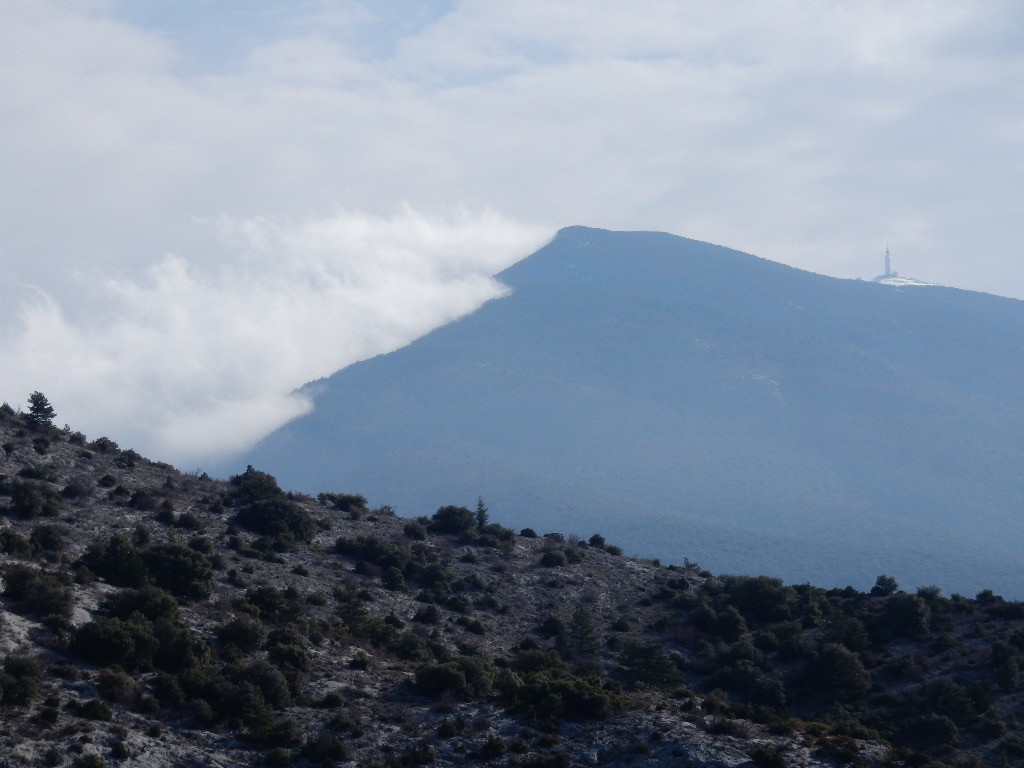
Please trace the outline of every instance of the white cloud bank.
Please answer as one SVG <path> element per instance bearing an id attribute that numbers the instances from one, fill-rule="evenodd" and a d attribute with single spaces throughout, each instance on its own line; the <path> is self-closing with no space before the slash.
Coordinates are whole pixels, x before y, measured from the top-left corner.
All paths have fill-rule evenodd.
<path id="1" fill-rule="evenodd" d="M 30 291 L 0 348 L 4 390 L 26 394 L 40 385 L 65 420 L 94 437 L 107 433 L 154 456 L 184 465 L 243 449 L 311 406 L 291 391 L 300 384 L 330 374 L 352 362 L 396 348 L 502 294 L 504 288 L 489 276 L 539 246 L 550 233 L 516 223 L 493 212 L 433 218 L 408 209 L 388 218 L 348 212 L 295 224 L 256 219 L 220 222 L 224 248 L 212 265 L 170 255 L 149 267 L 141 280 L 108 279 L 77 312 L 89 320 L 71 323 L 59 303 L 38 288 Z"/>

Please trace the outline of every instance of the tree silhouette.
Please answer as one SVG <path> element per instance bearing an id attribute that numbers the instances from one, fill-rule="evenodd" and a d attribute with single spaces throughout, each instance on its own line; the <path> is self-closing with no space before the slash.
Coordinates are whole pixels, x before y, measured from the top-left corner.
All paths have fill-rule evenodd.
<path id="1" fill-rule="evenodd" d="M 39 427 L 45 425 L 51 425 L 56 413 L 54 409 L 46 397 L 40 391 L 33 391 L 29 397 L 29 411 L 26 415 L 26 420 L 34 427 Z"/>

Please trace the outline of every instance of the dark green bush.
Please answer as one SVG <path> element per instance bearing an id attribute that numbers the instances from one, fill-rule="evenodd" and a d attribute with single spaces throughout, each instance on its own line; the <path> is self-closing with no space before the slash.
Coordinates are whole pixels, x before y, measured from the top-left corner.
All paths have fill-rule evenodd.
<path id="1" fill-rule="evenodd" d="M 379 567 L 384 569 L 394 567 L 400 570 L 404 570 L 411 560 L 412 556 L 410 550 L 376 537 L 359 535 L 353 539 L 341 537 L 336 540 L 334 547 L 336 553 L 358 558 Z"/>
<path id="2" fill-rule="evenodd" d="M 432 517 L 428 527 L 433 532 L 445 534 L 457 534 L 475 530 L 477 526 L 476 514 L 467 508 L 453 505 L 447 505 L 439 508 Z"/>
<path id="3" fill-rule="evenodd" d="M 138 587 L 144 585 L 147 579 L 147 568 L 142 554 L 130 539 L 122 534 L 115 534 L 105 541 L 95 540 L 91 543 L 81 558 L 81 562 L 93 572 L 113 585 L 131 587 Z"/>
<path id="4" fill-rule="evenodd" d="M 233 499 L 239 510 L 234 519 L 238 524 L 257 533 L 280 538 L 285 541 L 310 541 L 316 532 L 316 524 L 309 514 L 280 489 L 275 478 L 270 474 L 256 470 L 250 464 L 245 472 L 230 479 L 233 489 Z"/>
<path id="5" fill-rule="evenodd" d="M 749 754 L 751 760 L 757 768 L 786 768 L 787 764 L 782 754 L 772 746 L 761 746 L 754 748 Z"/>
<path id="6" fill-rule="evenodd" d="M 341 512 L 350 513 L 354 511 L 363 512 L 367 511 L 367 499 L 363 496 L 359 494 L 347 493 L 321 493 L 316 497 L 320 503 L 326 506 L 331 506 L 335 509 Z"/>
<path id="7" fill-rule="evenodd" d="M 634 684 L 640 683 L 659 686 L 675 685 L 679 679 L 679 670 L 666 655 L 660 644 L 654 643 L 642 643 L 630 641 L 624 647 L 620 655 L 618 672 L 621 678 L 627 682 Z"/>
<path id="8" fill-rule="evenodd" d="M 723 585 L 729 597 L 730 602 L 738 609 L 746 621 L 757 625 L 787 620 L 792 617 L 792 608 L 796 598 L 795 589 L 784 586 L 782 580 L 765 576 L 751 577 L 726 576 L 722 578 Z"/>
<path id="9" fill-rule="evenodd" d="M 255 651 L 263 644 L 267 634 L 259 623 L 243 616 L 234 618 L 218 627 L 217 634 L 218 640 L 224 645 L 233 647 L 244 653 L 250 653 Z"/>
<path id="10" fill-rule="evenodd" d="M 0 674 L 0 703 L 13 706 L 26 707 L 37 695 L 39 690 L 41 670 L 37 661 L 30 657 L 19 654 L 12 654 L 5 659 Z"/>
<path id="11" fill-rule="evenodd" d="M 497 686 L 510 711 L 523 713 L 529 718 L 583 720 L 604 719 L 625 704 L 622 696 L 607 689 L 597 675 L 574 675 L 556 653 L 536 650 L 521 650 L 513 658 L 510 670 L 498 676 Z"/>
<path id="12" fill-rule="evenodd" d="M 903 593 L 896 593 L 886 598 L 874 628 L 879 638 L 900 637 L 922 637 L 928 633 L 930 624 L 930 611 L 927 604 L 920 596 Z"/>
<path id="13" fill-rule="evenodd" d="M 29 540 L 34 553 L 58 554 L 64 550 L 64 539 L 59 527 L 52 525 L 35 525 L 30 533 Z"/>
<path id="14" fill-rule="evenodd" d="M 426 527 L 422 524 L 416 521 L 412 521 L 404 525 L 403 529 L 404 535 L 413 540 L 424 540 L 427 534 Z"/>
<path id="15" fill-rule="evenodd" d="M 255 588 L 245 591 L 245 601 L 254 608 L 260 619 L 265 622 L 285 623 L 298 620 L 302 616 L 303 610 L 298 600 L 298 593 L 292 593 L 287 590 L 278 590 L 268 585 Z"/>
<path id="16" fill-rule="evenodd" d="M 148 669 L 152 666 L 152 658 L 157 642 L 152 631 L 152 625 L 147 621 L 125 621 L 120 619 L 105 617 L 101 617 L 83 625 L 74 632 L 70 646 L 71 654 L 97 665 L 108 666 L 119 664 L 129 670 Z"/>
<path id="17" fill-rule="evenodd" d="M 110 594 L 102 604 L 101 609 L 108 616 L 125 619 L 131 618 L 137 612 L 153 623 L 163 620 L 176 621 L 181 617 L 177 602 L 169 593 L 157 587 L 151 586 L 140 589 L 128 589 Z"/>
<path id="18" fill-rule="evenodd" d="M 310 541 L 316 533 L 316 523 L 302 507 L 282 496 L 278 498 L 256 501 L 243 505 L 235 517 L 236 522 L 243 527 L 263 535 L 281 537 L 287 541 Z"/>
<path id="19" fill-rule="evenodd" d="M 540 560 L 540 564 L 545 567 L 564 567 L 568 565 L 568 560 L 564 552 L 560 550 L 549 550 L 544 553 Z"/>
<path id="20" fill-rule="evenodd" d="M 435 664 L 427 664 L 418 668 L 415 676 L 417 689 L 425 695 L 436 698 L 446 694 L 466 699 L 482 696 L 490 690 L 494 675 L 491 666 L 484 660 L 478 657 L 463 656 L 452 661 Z"/>
<path id="21" fill-rule="evenodd" d="M 98 691 L 103 698 L 114 701 L 123 701 L 134 685 L 134 680 L 118 668 L 109 667 L 101 670 L 97 679 L 96 686 Z"/>
<path id="22" fill-rule="evenodd" d="M 60 496 L 48 486 L 40 483 L 29 481 L 14 481 L 11 485 L 11 511 L 15 517 L 28 520 L 40 517 L 56 517 L 59 511 L 61 500 Z"/>
<path id="23" fill-rule="evenodd" d="M 70 616 L 73 605 L 73 595 L 68 585 L 60 576 L 41 570 L 22 565 L 11 565 L 4 570 L 4 594 L 12 600 L 16 611 L 44 616 L 54 614 L 66 617 Z"/>
<path id="24" fill-rule="evenodd" d="M 0 548 L 4 553 L 13 557 L 22 558 L 30 558 L 33 554 L 33 548 L 28 539 L 10 528 L 5 528 L 0 531 Z"/>
<path id="25" fill-rule="evenodd" d="M 347 759 L 348 755 L 347 749 L 342 741 L 332 734 L 323 732 L 305 742 L 300 751 L 302 757 L 316 764 L 327 765 L 333 765 L 338 761 L 343 761 Z"/>
<path id="26" fill-rule="evenodd" d="M 843 645 L 831 643 L 825 645 L 812 659 L 808 667 L 807 682 L 816 689 L 828 692 L 841 700 L 859 699 L 868 691 L 870 679 L 859 657 Z"/>
<path id="27" fill-rule="evenodd" d="M 78 713 L 81 717 L 92 720 L 96 720 L 109 722 L 114 718 L 111 710 L 108 705 L 98 699 L 91 699 L 79 705 Z"/>
<path id="28" fill-rule="evenodd" d="M 173 543 L 163 543 L 150 547 L 143 552 L 143 559 L 152 582 L 180 599 L 191 600 L 203 599 L 211 593 L 213 588 L 213 572 L 208 558 L 184 545 Z"/>
<path id="29" fill-rule="evenodd" d="M 131 496 L 128 503 L 130 508 L 140 511 L 151 511 L 157 508 L 157 502 L 155 497 L 149 492 L 145 490 L 137 490 Z"/>

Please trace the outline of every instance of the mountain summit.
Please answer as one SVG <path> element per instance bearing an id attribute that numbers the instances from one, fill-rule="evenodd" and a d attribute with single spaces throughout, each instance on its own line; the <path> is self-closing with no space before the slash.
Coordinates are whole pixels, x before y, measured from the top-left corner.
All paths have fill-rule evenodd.
<path id="1" fill-rule="evenodd" d="M 506 521 L 522 527 L 549 524 L 586 536 L 598 530 L 635 553 L 675 562 L 699 554 L 703 565 L 720 572 L 769 572 L 822 585 L 868 585 L 881 572 L 905 582 L 970 592 L 985 586 L 1021 597 L 1024 580 L 1024 516 L 1020 516 L 1024 377 L 1024 302 L 937 286 L 912 291 L 812 274 L 719 246 L 665 234 L 569 227 L 542 249 L 500 274 L 511 293 L 391 354 L 364 361 L 307 387 L 315 397 L 315 410 L 268 437 L 229 471 L 251 463 L 275 473 L 288 488 L 355 490 L 411 516 L 482 496 Z"/>
<path id="2" fill-rule="evenodd" d="M 918 286 L 935 285 L 930 283 L 906 276 L 892 270 L 891 263 L 891 255 L 887 246 L 885 253 L 884 262 L 884 272 L 872 279 L 872 282 L 890 285 L 905 286 Z"/>

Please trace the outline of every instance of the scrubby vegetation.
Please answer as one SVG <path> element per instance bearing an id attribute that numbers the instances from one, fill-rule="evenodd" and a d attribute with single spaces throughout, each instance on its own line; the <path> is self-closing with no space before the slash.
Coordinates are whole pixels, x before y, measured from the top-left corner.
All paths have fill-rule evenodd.
<path id="1" fill-rule="evenodd" d="M 0 569 L 3 575 L 0 692 L 4 765 L 115 765 L 138 756 L 180 765 L 202 750 L 224 765 L 358 765 L 481 764 L 533 766 L 603 764 L 954 766 L 1015 764 L 1024 754 L 1020 668 L 1024 654 L 1024 605 L 991 594 L 943 596 L 934 586 L 907 590 L 883 575 L 869 592 L 786 584 L 770 577 L 716 576 L 692 564 L 668 566 L 625 558 L 598 533 L 588 538 L 507 529 L 496 523 L 481 498 L 474 509 L 452 504 L 409 520 L 354 493 L 325 492 L 315 499 L 283 491 L 271 475 L 250 467 L 225 483 L 153 463 L 105 438 L 94 440 L 54 427 L 43 406 L 35 418 L 0 407 Z"/>

